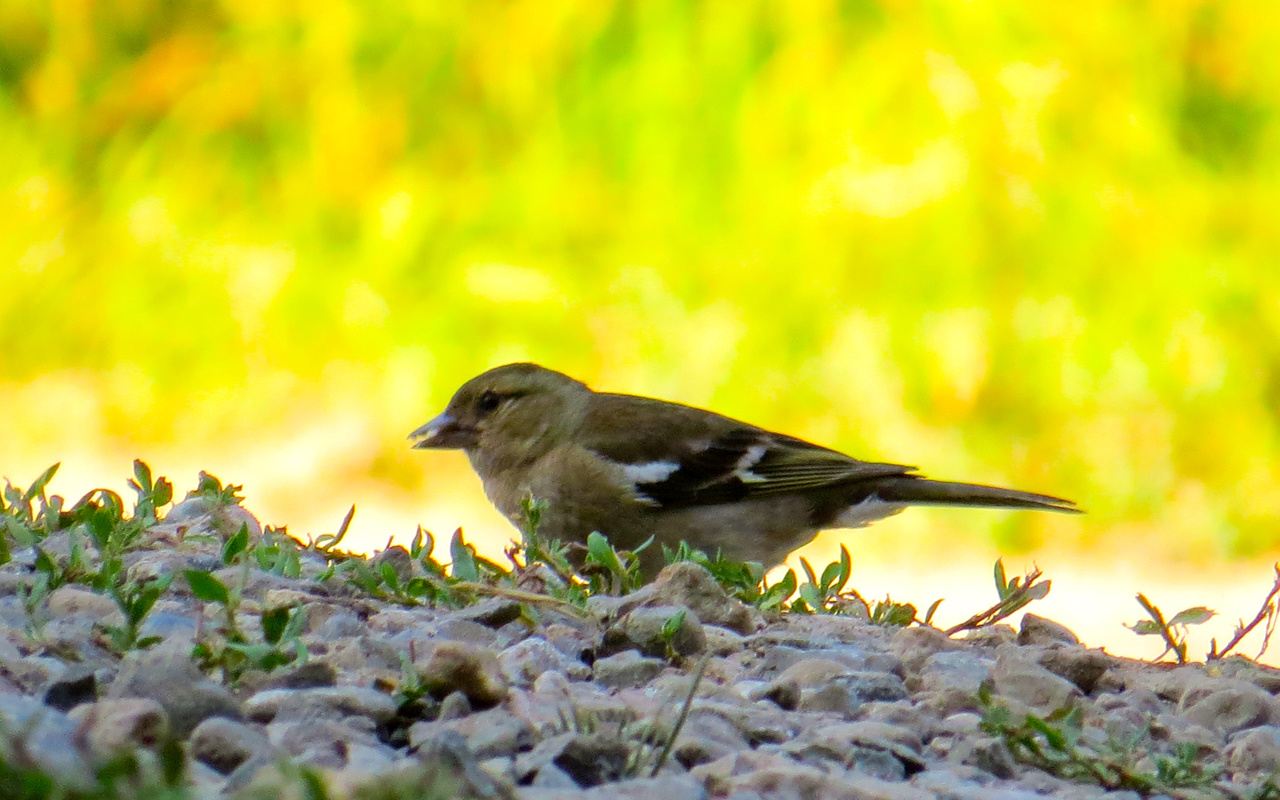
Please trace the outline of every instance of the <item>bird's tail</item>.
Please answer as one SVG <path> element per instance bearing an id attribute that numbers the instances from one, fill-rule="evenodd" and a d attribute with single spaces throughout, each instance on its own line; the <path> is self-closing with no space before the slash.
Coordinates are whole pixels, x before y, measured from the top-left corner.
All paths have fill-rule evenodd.
<path id="1" fill-rule="evenodd" d="M 1083 512 L 1073 501 L 1052 496 L 978 484 L 940 481 L 908 475 L 885 477 L 859 483 L 881 501 L 897 504 L 918 505 L 972 506 L 1017 509 L 1032 509 L 1074 513 Z"/>

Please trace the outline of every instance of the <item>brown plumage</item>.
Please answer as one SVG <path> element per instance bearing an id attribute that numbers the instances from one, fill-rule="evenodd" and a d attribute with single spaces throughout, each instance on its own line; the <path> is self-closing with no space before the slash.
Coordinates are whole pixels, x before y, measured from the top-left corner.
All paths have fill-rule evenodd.
<path id="1" fill-rule="evenodd" d="M 638 396 L 596 392 L 566 375 L 533 364 L 517 362 L 490 370 L 463 384 L 440 416 L 411 433 L 415 448 L 464 449 L 493 504 L 518 527 L 522 522 L 521 499 L 530 494 L 549 503 L 541 528 L 546 536 L 583 544 L 591 531 L 603 532 L 617 548 L 635 549 L 652 535 L 657 541 L 642 554 L 643 571 L 649 578 L 663 565 L 659 542 L 673 548 L 682 540 L 710 554 L 773 566 L 825 529 L 859 527 L 913 505 L 928 504 L 1078 512 L 1074 503 L 1057 497 L 983 485 L 930 480 L 903 465 L 860 461 L 835 451 L 689 406 Z"/>

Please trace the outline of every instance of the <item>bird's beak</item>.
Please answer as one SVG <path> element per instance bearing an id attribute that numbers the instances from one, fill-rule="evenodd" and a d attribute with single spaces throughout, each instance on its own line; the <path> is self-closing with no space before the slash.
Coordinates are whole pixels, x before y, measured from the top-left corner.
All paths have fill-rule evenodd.
<path id="1" fill-rule="evenodd" d="M 408 438 L 415 441 L 413 449 L 468 449 L 478 445 L 478 431 L 473 428 L 462 424 L 446 412 L 436 417 L 411 433 Z"/>

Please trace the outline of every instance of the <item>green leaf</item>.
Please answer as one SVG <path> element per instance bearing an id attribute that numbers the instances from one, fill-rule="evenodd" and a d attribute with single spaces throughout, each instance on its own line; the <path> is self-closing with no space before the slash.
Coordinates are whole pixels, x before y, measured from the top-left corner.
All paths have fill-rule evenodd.
<path id="1" fill-rule="evenodd" d="M 56 566 L 50 557 L 42 548 L 36 547 L 35 549 L 36 553 L 35 566 L 37 570 L 45 573 L 51 576 L 56 572 Z"/>
<path id="2" fill-rule="evenodd" d="M 452 559 L 451 574 L 456 579 L 464 581 L 479 581 L 479 573 L 474 548 L 464 542 L 462 536 L 462 528 L 457 528 L 454 533 L 450 545 Z"/>
<path id="3" fill-rule="evenodd" d="M 1007 596 L 1010 587 L 1008 583 L 1005 569 L 1003 565 L 1002 558 L 998 558 L 994 566 L 994 579 L 998 595 L 1002 600 Z"/>
<path id="4" fill-rule="evenodd" d="M 131 623 L 135 626 L 145 618 L 161 595 L 167 590 L 173 579 L 173 574 L 165 574 L 153 580 L 140 588 L 136 597 L 130 605 L 128 612 L 128 617 Z"/>
<path id="5" fill-rule="evenodd" d="M 282 636 L 286 629 L 292 608 L 287 606 L 266 610 L 261 614 L 261 623 L 265 640 L 270 644 L 274 645 L 280 642 Z"/>
<path id="6" fill-rule="evenodd" d="M 57 472 L 60 466 L 60 462 L 54 464 L 48 468 L 37 478 L 26 492 L 21 496 L 24 503 L 29 502 L 41 494 Z"/>
<path id="7" fill-rule="evenodd" d="M 598 532 L 592 531 L 588 536 L 587 543 L 588 557 L 591 561 L 600 565 L 613 574 L 621 574 L 625 572 L 617 553 L 604 536 Z"/>
<path id="8" fill-rule="evenodd" d="M 816 611 L 820 609 L 824 606 L 824 599 L 820 593 L 818 587 L 812 583 L 805 583 L 799 587 L 799 596 L 809 607 Z"/>
<path id="9" fill-rule="evenodd" d="M 384 562 L 379 565 L 379 573 L 384 584 L 394 593 L 399 593 L 401 588 L 401 584 L 399 576 L 396 572 L 393 565 L 388 562 Z"/>
<path id="10" fill-rule="evenodd" d="M 770 609 L 778 607 L 796 591 L 797 580 L 794 570 L 789 569 L 784 577 L 765 591 L 760 600 L 759 607 L 763 609 Z"/>
<path id="11" fill-rule="evenodd" d="M 230 596 L 228 588 L 218 579 L 207 571 L 193 570 L 184 570 L 184 574 L 194 595 L 202 601 L 218 603 L 224 605 L 229 604 Z"/>
<path id="12" fill-rule="evenodd" d="M 801 557 L 800 561 L 803 569 L 810 584 L 817 584 L 817 579 L 816 574 L 812 566 L 807 559 Z"/>
<path id="13" fill-rule="evenodd" d="M 1159 624 L 1152 620 L 1140 620 L 1132 625 L 1126 625 L 1138 635 L 1149 635 L 1160 634 L 1163 629 Z"/>
<path id="14" fill-rule="evenodd" d="M 821 587 L 824 591 L 832 587 L 835 582 L 839 580 L 842 566 L 840 562 L 831 562 L 824 570 L 821 577 Z"/>
<path id="15" fill-rule="evenodd" d="M 249 531 L 246 523 L 242 523 L 240 529 L 225 542 L 222 551 L 222 560 L 224 564 L 231 565 L 239 554 L 243 552 L 247 549 L 249 541 Z"/>
<path id="16" fill-rule="evenodd" d="M 274 649 L 270 644 L 262 643 L 227 642 L 226 646 L 228 650 L 243 654 L 250 662 L 256 665 L 260 664 Z"/>
<path id="17" fill-rule="evenodd" d="M 681 609 L 664 621 L 661 630 L 661 635 L 664 640 L 670 642 L 679 631 L 684 624 L 687 613 L 685 609 Z"/>
<path id="18" fill-rule="evenodd" d="M 161 477 L 156 481 L 153 492 L 153 497 L 154 503 L 157 507 L 166 505 L 171 502 L 173 495 L 173 485 L 167 478 Z"/>
<path id="19" fill-rule="evenodd" d="M 140 459 L 135 459 L 133 463 L 134 473 L 138 488 L 144 493 L 150 493 L 152 489 L 152 474 L 148 465 Z"/>
<path id="20" fill-rule="evenodd" d="M 1179 612 L 1169 621 L 1169 625 L 1195 625 L 1205 623 L 1217 613 L 1205 607 L 1192 607 Z"/>
<path id="21" fill-rule="evenodd" d="M 1024 597 L 1029 601 L 1043 599 L 1050 592 L 1052 580 L 1045 580 L 1034 584 L 1024 590 Z"/>
<path id="22" fill-rule="evenodd" d="M 940 598 L 929 606 L 924 617 L 923 621 L 925 625 L 932 625 L 933 618 L 944 598 Z"/>
<path id="23" fill-rule="evenodd" d="M 1067 743 L 1065 738 L 1061 732 L 1040 718 L 1033 715 L 1028 715 L 1026 721 L 1027 726 L 1042 734 L 1050 747 L 1055 750 L 1061 752 L 1065 752 L 1067 748 Z"/>
<path id="24" fill-rule="evenodd" d="M 415 559 L 426 559 L 430 558 L 435 546 L 435 540 L 432 534 L 419 525 L 416 532 L 410 548 L 411 556 Z"/>

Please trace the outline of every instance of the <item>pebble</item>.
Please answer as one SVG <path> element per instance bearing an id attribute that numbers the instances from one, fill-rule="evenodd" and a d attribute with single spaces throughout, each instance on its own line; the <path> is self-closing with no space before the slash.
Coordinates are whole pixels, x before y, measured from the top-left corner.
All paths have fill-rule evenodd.
<path id="1" fill-rule="evenodd" d="M 198 798 L 293 786 L 300 764 L 316 769 L 334 798 L 378 796 L 375 786 L 449 786 L 455 796 L 501 799 L 771 800 L 775 798 L 882 800 L 1138 800 L 1137 795 L 1067 781 L 1018 762 L 1002 740 L 983 731 L 978 691 L 987 685 L 1015 719 L 1078 707 L 1085 721 L 1082 742 L 1101 747 L 1110 739 L 1139 742 L 1138 768 L 1152 769 L 1181 745 L 1224 767 L 1220 785 L 1203 796 L 1246 797 L 1257 793 L 1280 759 L 1280 672 L 1240 659 L 1176 667 L 1131 661 L 1086 648 L 1069 629 L 1035 614 L 958 639 L 929 628 L 884 628 L 857 616 L 764 614 L 732 598 L 698 564 L 676 564 L 631 596 L 590 598 L 585 611 L 491 596 L 463 609 L 382 602 L 348 586 L 339 574 L 322 583 L 249 570 L 238 621 L 252 637 L 260 636 L 262 609 L 296 605 L 306 609 L 303 638 L 309 657 L 269 671 L 251 670 L 234 686 L 224 685 L 191 662 L 192 643 L 221 622 L 219 607 L 196 602 L 181 578 L 155 606 L 141 628 L 160 642 L 120 658 L 102 646 L 100 625 L 120 617 L 114 601 L 82 584 L 62 585 L 48 597 L 37 650 L 19 594 L 30 581 L 34 556 L 15 548 L 13 561 L 0 565 L 0 727 L 23 732 L 24 757 L 77 792 L 91 792 L 101 760 L 131 748 L 149 749 L 174 736 L 190 757 L 185 777 Z M 212 570 L 230 586 L 244 573 L 221 562 L 222 532 L 242 522 L 261 535 L 253 517 L 186 500 L 125 559 L 128 574 L 140 576 L 184 569 Z M 375 557 L 403 581 L 421 574 L 422 565 L 394 545 Z M 657 776 L 647 777 L 672 734 L 670 754 Z M 307 576 L 323 572 L 323 558 L 307 553 Z M 686 709 L 695 668 L 705 659 L 705 671 Z M 64 534 L 48 550 L 69 549 Z"/>
<path id="2" fill-rule="evenodd" d="M 444 641 L 435 645 L 417 667 L 420 679 L 427 690 L 440 700 L 456 691 L 464 695 L 471 705 L 478 708 L 488 708 L 505 700 L 508 693 L 508 681 L 494 652 L 486 648 L 461 642 Z"/>
<path id="3" fill-rule="evenodd" d="M 637 649 L 645 655 L 664 659 L 668 655 L 691 656 L 702 652 L 706 645 L 706 637 L 700 621 L 694 612 L 684 607 L 659 605 L 635 608 L 624 615 L 605 633 L 604 644 L 606 651 L 614 653 L 631 648 Z"/>
<path id="4" fill-rule="evenodd" d="M 608 688 L 623 688 L 643 686 L 662 672 L 665 662 L 661 659 L 643 656 L 635 650 L 626 650 L 613 656 L 597 659 L 591 671 L 596 682 Z"/>

